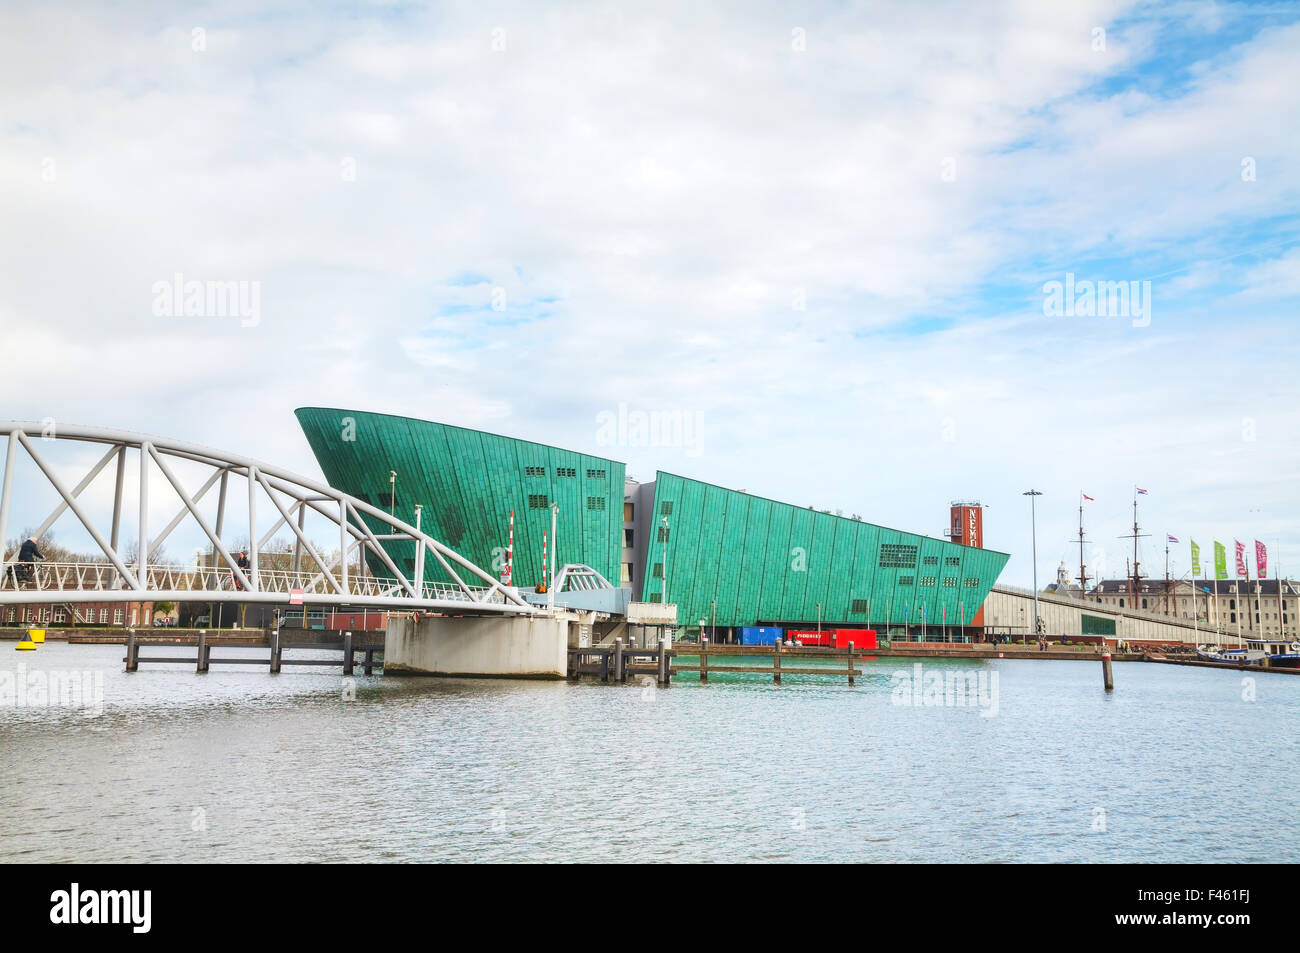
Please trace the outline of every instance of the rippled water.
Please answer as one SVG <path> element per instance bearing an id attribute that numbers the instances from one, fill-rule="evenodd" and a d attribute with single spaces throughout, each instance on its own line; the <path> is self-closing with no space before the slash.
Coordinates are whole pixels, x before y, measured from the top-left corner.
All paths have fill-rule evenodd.
<path id="1" fill-rule="evenodd" d="M 122 647 L 51 644 L 21 656 L 0 642 L 0 670 L 102 670 L 105 709 L 96 717 L 56 707 L 0 707 L 0 861 L 219 861 L 514 860 L 1087 861 L 1299 861 L 1297 766 L 1300 762 L 1300 677 L 1258 673 L 1253 701 L 1243 700 L 1243 672 L 1117 662 L 1114 694 L 1103 694 L 1099 662 L 926 660 L 925 670 L 984 670 L 998 675 L 996 716 L 968 707 L 907 707 L 894 704 L 892 672 L 910 670 L 914 660 L 874 661 L 854 688 L 839 679 L 787 675 L 780 687 L 759 676 L 682 676 L 670 690 L 544 682 L 357 676 L 351 700 L 338 670 L 218 668 L 201 677 L 185 666 L 122 673 Z"/>

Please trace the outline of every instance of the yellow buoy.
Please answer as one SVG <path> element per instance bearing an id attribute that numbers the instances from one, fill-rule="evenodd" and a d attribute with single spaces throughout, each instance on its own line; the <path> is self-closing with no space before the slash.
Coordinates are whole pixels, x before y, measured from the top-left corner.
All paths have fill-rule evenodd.
<path id="1" fill-rule="evenodd" d="M 45 643 L 45 629 L 31 629 L 28 633 L 30 640 L 37 645 Z"/>
<path id="2" fill-rule="evenodd" d="M 34 651 L 36 648 L 36 643 L 27 639 L 25 639 L 17 643 L 16 648 L 17 651 Z"/>

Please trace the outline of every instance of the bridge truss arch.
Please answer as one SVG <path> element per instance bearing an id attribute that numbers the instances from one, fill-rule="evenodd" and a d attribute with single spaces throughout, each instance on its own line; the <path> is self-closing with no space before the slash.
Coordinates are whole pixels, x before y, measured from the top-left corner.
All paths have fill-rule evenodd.
<path id="1" fill-rule="evenodd" d="M 478 566 L 410 523 L 322 482 L 249 458 L 167 438 L 103 428 L 57 425 L 47 422 L 0 421 L 0 434 L 7 442 L 0 496 L 0 548 L 7 538 L 19 455 L 26 454 L 60 501 L 30 535 L 39 538 L 69 512 L 81 524 L 103 555 L 92 562 L 38 563 L 32 580 L 24 580 L 15 565 L 17 550 L 0 562 L 0 605 L 77 602 L 189 601 L 362 606 L 395 610 L 453 610 L 459 613 L 535 614 L 542 611 Z M 173 532 L 188 520 L 202 530 L 213 550 L 211 565 L 188 566 L 150 562 Z M 77 482 L 69 486 L 46 456 L 46 444 L 73 441 L 104 446 L 104 453 Z M 110 466 L 114 472 L 112 516 L 107 526 L 96 520 L 81 496 Z M 182 502 L 174 517 L 160 526 L 149 525 L 149 493 L 155 472 Z M 323 555 L 304 531 L 307 517 L 332 523 L 339 535 L 338 560 Z M 272 569 L 260 564 L 264 548 L 286 527 L 293 536 L 292 565 Z M 248 531 L 248 568 L 242 568 L 222 538 Z M 403 572 L 385 544 L 411 544 L 415 553 L 413 571 Z M 124 552 L 121 527 L 134 511 L 139 525 L 135 555 Z M 246 522 L 228 526 L 228 502 L 247 494 Z M 189 489 L 176 471 L 181 460 L 187 469 L 208 473 L 196 489 Z M 200 505 L 215 487 L 217 502 L 215 519 L 208 519 Z M 425 566 L 441 568 L 447 581 L 427 582 Z M 128 457 L 138 457 L 137 479 L 127 480 Z M 267 530 L 258 525 L 259 507 L 276 521 Z M 385 571 L 367 571 L 367 562 Z"/>

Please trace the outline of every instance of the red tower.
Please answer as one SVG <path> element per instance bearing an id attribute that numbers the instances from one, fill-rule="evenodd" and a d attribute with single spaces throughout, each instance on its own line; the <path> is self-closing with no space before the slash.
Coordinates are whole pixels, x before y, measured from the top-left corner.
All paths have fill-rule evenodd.
<path id="1" fill-rule="evenodd" d="M 983 548 L 982 504 L 977 501 L 960 501 L 952 501 L 950 509 L 950 528 L 946 535 L 950 538 L 952 542 L 976 548 Z"/>

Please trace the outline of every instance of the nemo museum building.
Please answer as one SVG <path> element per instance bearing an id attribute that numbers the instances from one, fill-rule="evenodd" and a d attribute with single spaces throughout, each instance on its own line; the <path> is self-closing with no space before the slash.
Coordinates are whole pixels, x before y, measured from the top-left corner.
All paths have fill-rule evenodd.
<path id="1" fill-rule="evenodd" d="M 982 513 L 976 504 L 952 504 L 949 539 L 934 538 L 767 499 L 660 471 L 651 483 L 628 482 L 624 463 L 534 442 L 418 419 L 343 409 L 301 408 L 295 414 L 329 484 L 413 523 L 416 505 L 421 509 L 422 530 L 489 572 L 502 576 L 514 511 L 512 585 L 532 589 L 542 581 L 543 534 L 551 534 L 554 503 L 559 564 L 585 564 L 641 602 L 676 604 L 678 628 L 689 632 L 704 624 L 718 641 L 733 640 L 739 629 L 758 626 L 791 629 L 872 628 L 892 634 L 957 638 L 981 626 L 980 609 L 1009 556 L 982 548 Z M 414 570 L 414 554 L 391 542 L 390 557 L 409 572 Z M 550 565 L 555 567 L 555 540 L 548 540 Z M 428 565 L 425 578 L 435 580 L 438 566 Z"/>

